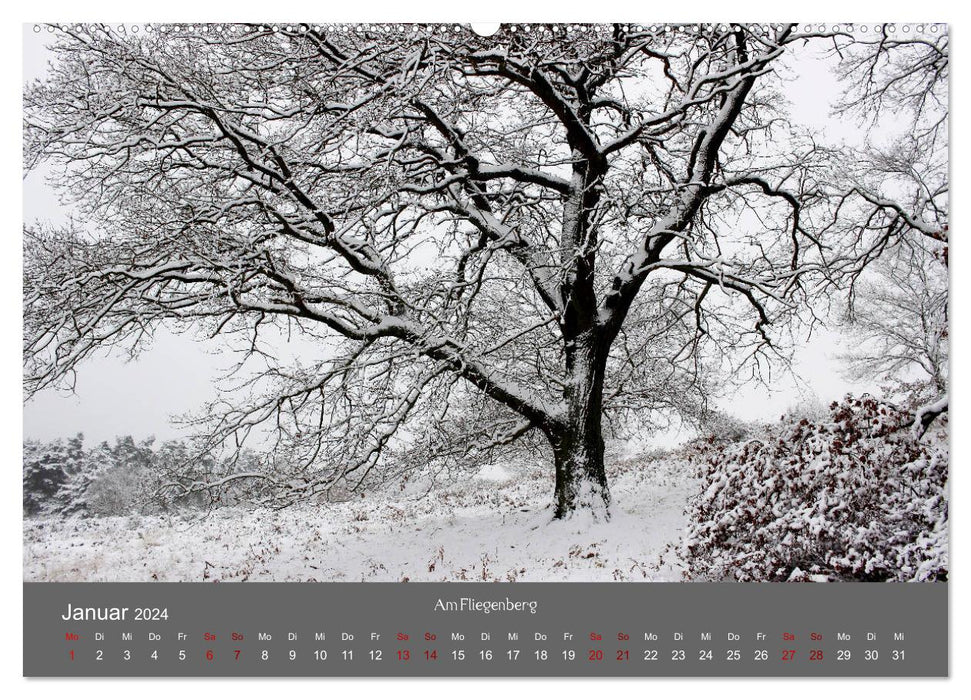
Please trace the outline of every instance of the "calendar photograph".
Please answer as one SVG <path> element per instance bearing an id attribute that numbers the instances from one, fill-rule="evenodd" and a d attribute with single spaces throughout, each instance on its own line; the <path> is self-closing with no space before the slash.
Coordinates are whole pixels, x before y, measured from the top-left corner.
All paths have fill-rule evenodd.
<path id="1" fill-rule="evenodd" d="M 647 24 L 29 24 L 23 26 L 23 578 L 25 583 L 610 583 L 788 583 L 784 590 L 836 589 L 841 583 L 947 582 L 949 573 L 949 287 L 948 30 L 946 24 Z M 435 599 L 435 610 L 475 610 L 477 598 Z"/>

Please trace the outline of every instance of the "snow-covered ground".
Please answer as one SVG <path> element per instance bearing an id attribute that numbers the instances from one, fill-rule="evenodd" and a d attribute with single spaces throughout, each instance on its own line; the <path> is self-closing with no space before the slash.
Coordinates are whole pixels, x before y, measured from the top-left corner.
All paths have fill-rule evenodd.
<path id="1" fill-rule="evenodd" d="M 590 522 L 581 517 L 550 524 L 548 506 L 553 486 L 548 466 L 485 467 L 472 479 L 427 491 L 427 485 L 412 484 L 353 501 L 278 510 L 222 508 L 206 514 L 24 520 L 24 578 L 28 581 L 403 581 L 522 581 L 681 580 L 682 567 L 674 550 L 685 524 L 684 507 L 693 487 L 685 462 L 660 456 L 613 459 L 609 472 L 613 503 L 610 523 Z"/>

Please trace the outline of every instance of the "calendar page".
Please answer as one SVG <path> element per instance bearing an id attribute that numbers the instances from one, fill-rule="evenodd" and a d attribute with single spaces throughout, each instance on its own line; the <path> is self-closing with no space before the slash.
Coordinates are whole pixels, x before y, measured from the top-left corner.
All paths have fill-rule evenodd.
<path id="1" fill-rule="evenodd" d="M 645 17 L 619 24 L 209 24 L 185 23 L 23 25 L 23 568 L 25 676 L 252 677 L 704 677 L 948 676 L 949 542 L 949 37 L 944 23 L 656 23 Z"/>

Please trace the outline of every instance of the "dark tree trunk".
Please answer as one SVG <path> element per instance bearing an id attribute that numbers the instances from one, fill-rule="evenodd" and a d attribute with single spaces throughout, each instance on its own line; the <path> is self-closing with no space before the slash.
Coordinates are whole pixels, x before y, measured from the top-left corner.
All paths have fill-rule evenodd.
<path id="1" fill-rule="evenodd" d="M 563 305 L 560 327 L 563 336 L 565 361 L 565 384 L 563 396 L 567 411 L 566 419 L 547 433 L 553 450 L 555 469 L 554 519 L 570 518 L 576 511 L 583 511 L 605 520 L 609 518 L 609 495 L 604 463 L 604 443 L 602 433 L 603 385 L 609 343 L 599 324 L 594 270 L 598 246 L 597 228 L 591 219 L 599 204 L 607 161 L 592 156 L 582 143 L 571 143 L 574 160 L 571 195 L 564 202 L 561 238 L 561 264 L 567 273 L 561 282 L 560 293 Z M 580 119 L 589 124 L 590 110 L 585 106 L 579 110 Z"/>
<path id="2" fill-rule="evenodd" d="M 555 469 L 554 519 L 569 518 L 576 510 L 589 511 L 596 517 L 607 519 L 610 500 L 604 464 L 604 443 L 602 433 L 602 407 L 605 358 L 598 343 L 591 337 L 585 339 L 581 337 L 567 350 L 567 366 L 571 380 L 567 386 L 564 397 L 569 408 L 566 424 L 547 433 L 553 450 Z"/>

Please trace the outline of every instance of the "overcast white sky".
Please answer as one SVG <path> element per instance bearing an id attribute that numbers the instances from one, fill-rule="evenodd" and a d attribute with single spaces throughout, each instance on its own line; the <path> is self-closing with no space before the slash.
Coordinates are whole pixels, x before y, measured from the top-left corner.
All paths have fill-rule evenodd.
<path id="1" fill-rule="evenodd" d="M 215 395 L 214 381 L 230 359 L 214 355 L 219 346 L 161 331 L 152 348 L 130 363 L 117 356 L 106 356 L 90 361 L 79 374 L 75 394 L 47 391 L 24 405 L 24 436 L 30 438 L 50 439 L 83 432 L 89 444 L 128 433 L 141 438 L 152 434 L 161 439 L 180 436 L 180 430 L 168 420 L 173 416 L 193 411 Z M 841 364 L 833 357 L 841 351 L 842 337 L 833 331 L 818 335 L 798 348 L 795 369 L 800 378 L 779 377 L 771 392 L 758 385 L 743 386 L 726 404 L 732 414 L 745 419 L 774 419 L 801 400 L 830 402 L 849 391 L 859 392 L 873 387 L 849 384 L 840 373 Z M 836 81 L 823 61 L 800 61 L 788 94 L 794 119 L 817 130 L 827 140 L 859 141 L 861 132 L 852 124 L 829 117 L 829 99 L 838 93 Z M 24 220 L 62 220 L 67 212 L 44 181 L 43 173 L 36 172 L 24 178 Z M 42 77 L 50 54 L 44 46 L 51 39 L 47 31 L 35 32 L 32 25 L 24 25 L 24 80 Z M 658 436 L 658 442 L 672 442 L 677 436 Z"/>

